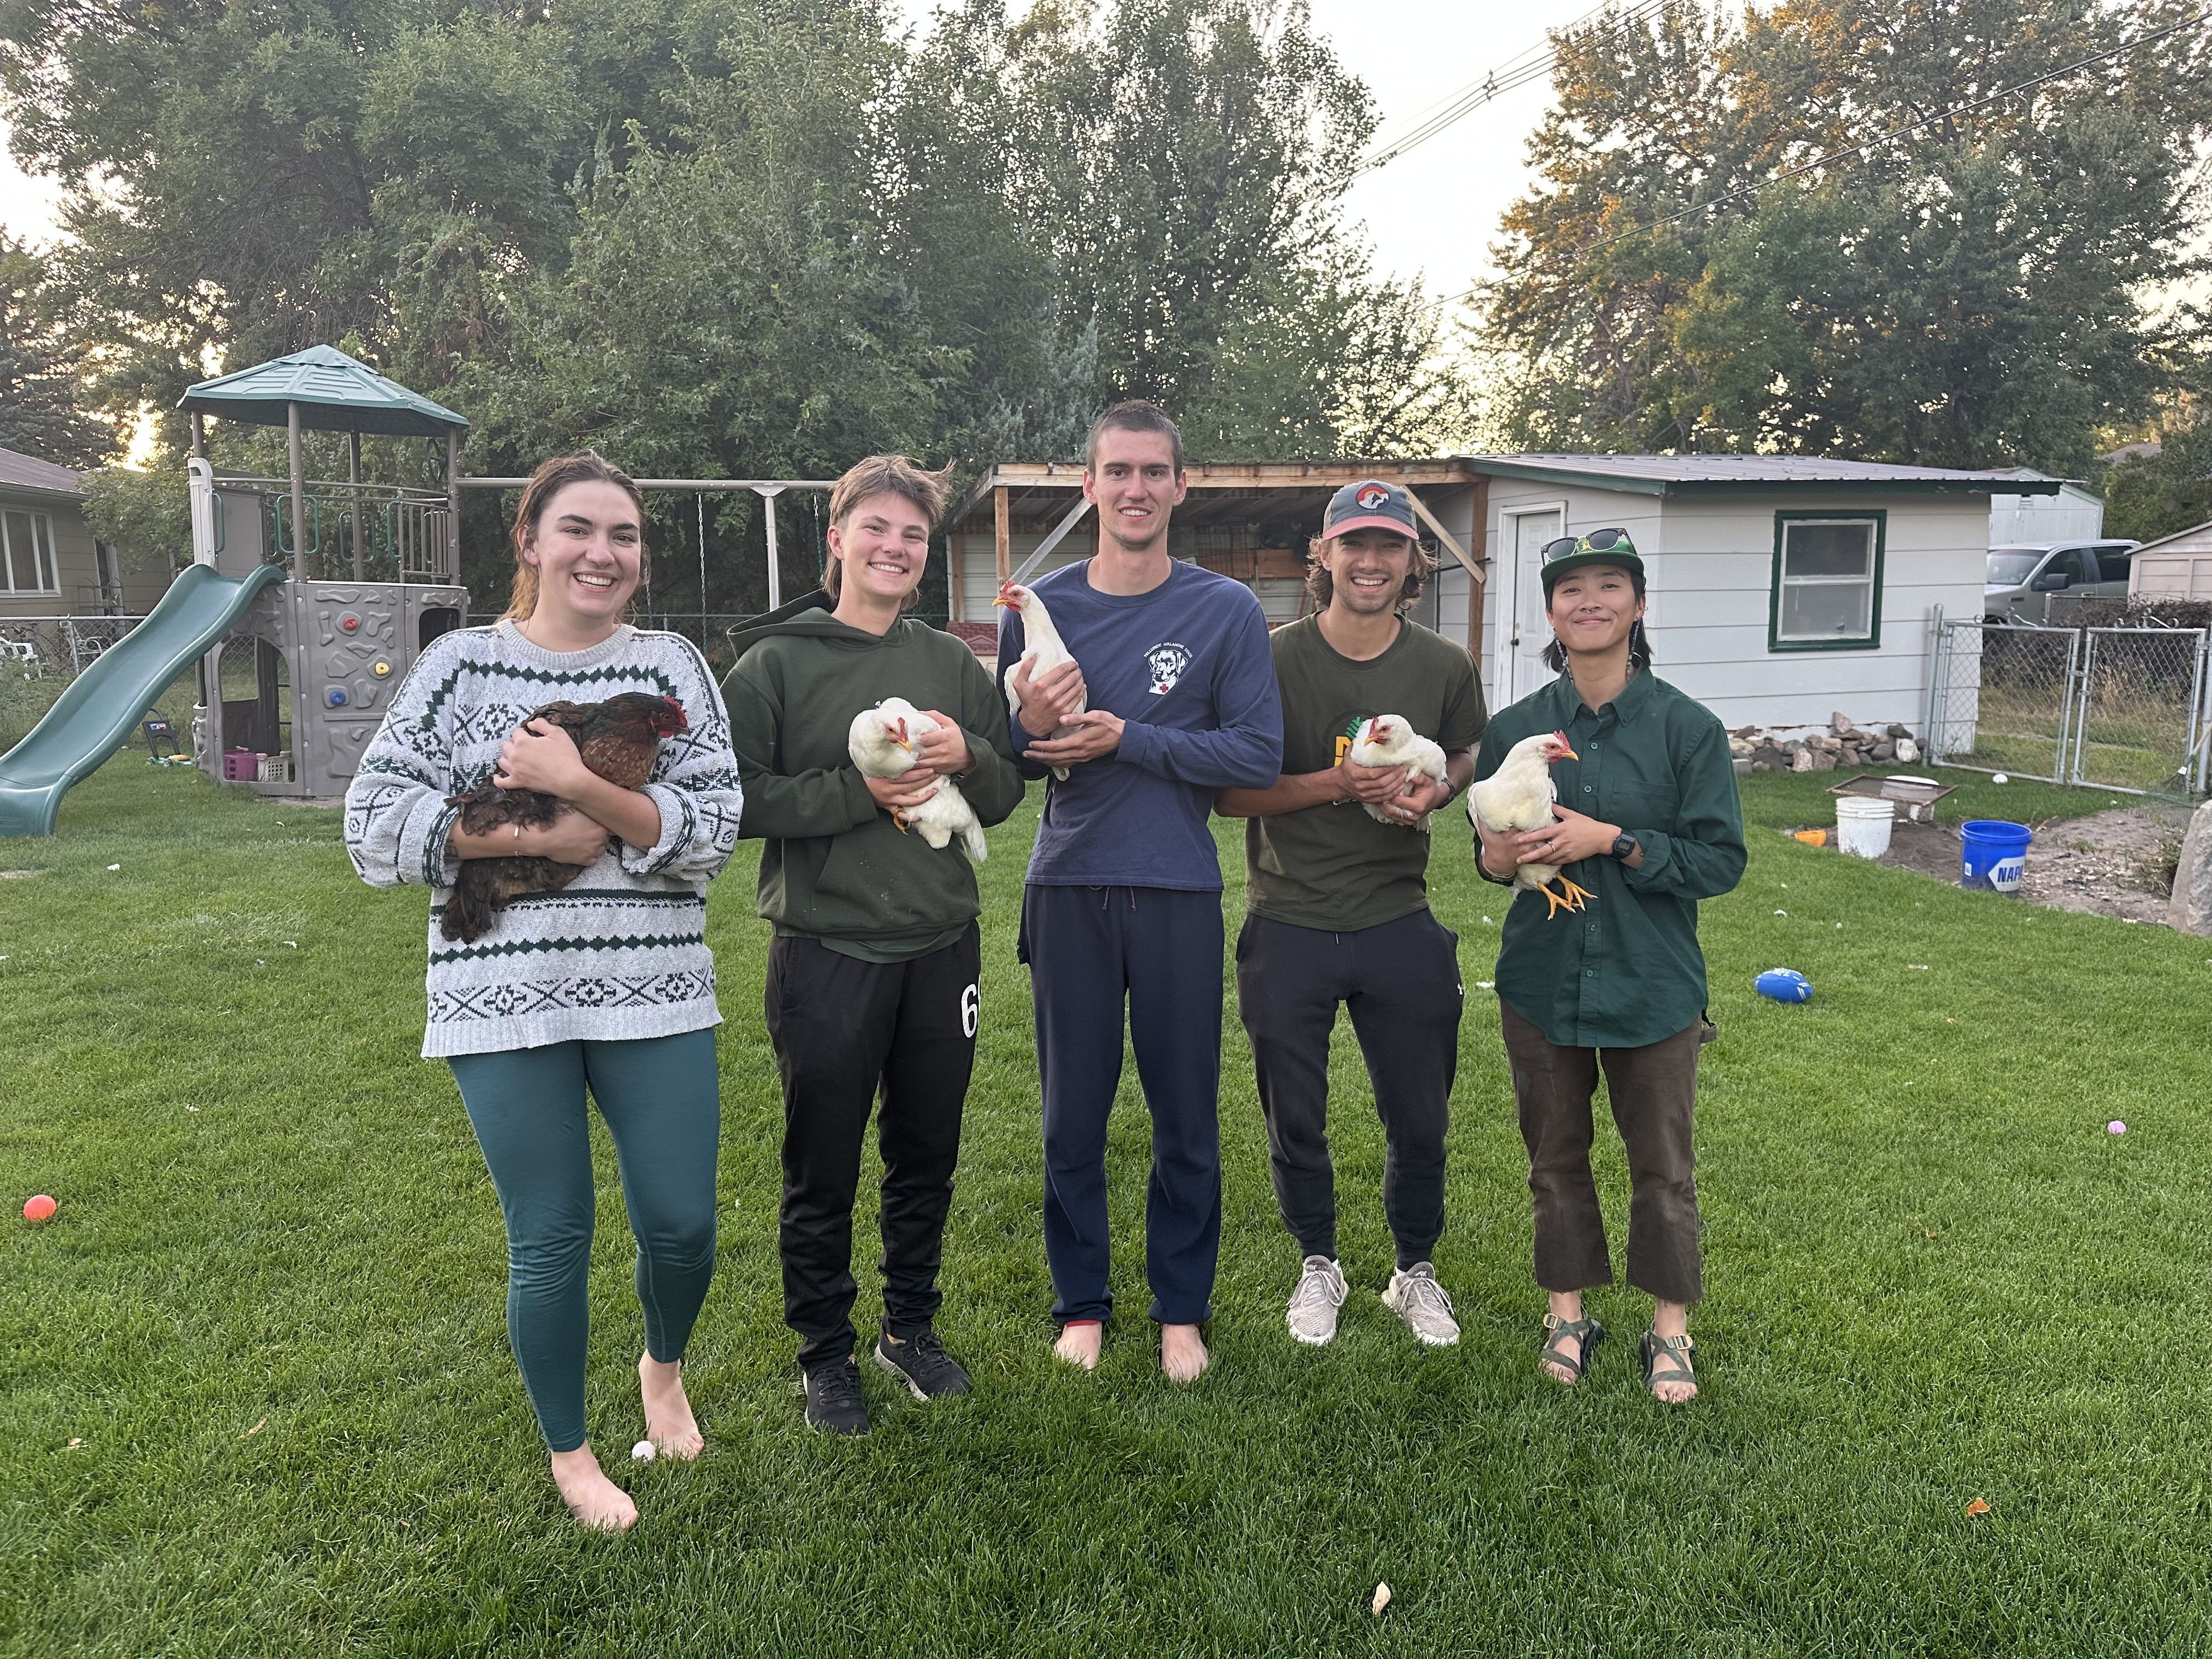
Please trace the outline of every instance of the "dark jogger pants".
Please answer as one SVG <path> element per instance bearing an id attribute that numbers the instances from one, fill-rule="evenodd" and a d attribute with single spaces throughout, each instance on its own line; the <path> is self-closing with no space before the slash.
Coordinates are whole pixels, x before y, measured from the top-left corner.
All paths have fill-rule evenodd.
<path id="1" fill-rule="evenodd" d="M 1103 1320 L 1110 1315 L 1109 1218 L 1104 1161 L 1108 1120 L 1122 1069 L 1125 998 L 1127 1035 L 1153 1124 L 1145 1243 L 1153 1320 L 1193 1325 L 1209 1318 L 1222 1219 L 1218 1119 L 1224 937 L 1219 892 L 1125 887 L 1028 886 L 1024 888 L 1020 956 L 1031 969 L 1042 1098 L 1045 1240 L 1058 1320 Z"/>
<path id="2" fill-rule="evenodd" d="M 772 941 L 765 992 L 765 1018 L 781 1075 L 786 1111 L 780 1239 L 787 1324 L 801 1337 L 800 1365 L 808 1370 L 850 1356 L 856 1344 L 851 1314 L 858 1287 L 851 1273 L 852 1221 L 869 1111 L 880 1097 L 877 1136 L 884 1169 L 879 1200 L 885 1329 L 903 1340 L 931 1328 L 942 1300 L 937 1282 L 980 1014 L 980 935 L 975 923 L 951 945 L 901 963 L 872 963 L 832 951 L 812 939 L 783 936 Z"/>
<path id="3" fill-rule="evenodd" d="M 1702 1020 L 1655 1044 L 1606 1049 L 1556 1046 L 1501 999 L 1504 1045 L 1510 1062 L 1522 1131 L 1530 1157 L 1536 1282 L 1547 1291 L 1575 1291 L 1613 1282 L 1608 1248 L 1589 1162 L 1593 1135 L 1591 1103 L 1601 1065 L 1613 1115 L 1626 1150 L 1632 1180 L 1626 1277 L 1631 1284 L 1662 1300 L 1692 1304 L 1701 1296 L 1700 1244 L 1692 1145 L 1692 1111 Z"/>
<path id="4" fill-rule="evenodd" d="M 587 1086 L 615 1142 L 627 1212 L 637 1245 L 635 1286 L 645 1316 L 647 1352 L 663 1363 L 681 1359 L 714 1272 L 719 1103 L 715 1037 L 711 1029 L 649 1039 L 568 1042 L 518 1050 L 451 1058 L 450 1064 L 501 1202 L 509 1246 L 507 1321 L 513 1349 L 546 1443 L 553 1452 L 572 1451 L 586 1442 L 585 1377 L 589 1323 L 586 1288 L 595 1203 L 585 1095 Z"/>
<path id="5" fill-rule="evenodd" d="M 1334 933 L 1250 915 L 1236 950 L 1240 1015 L 1250 1041 L 1268 1137 L 1271 1170 L 1280 1213 L 1304 1255 L 1337 1257 L 1334 1180 L 1327 1132 L 1328 1058 L 1338 1005 L 1346 1007 L 1366 1065 L 1388 1146 L 1382 1194 L 1401 1269 L 1430 1259 L 1444 1224 L 1445 1145 L 1463 1001 L 1455 937 L 1426 909 L 1357 932 Z"/>

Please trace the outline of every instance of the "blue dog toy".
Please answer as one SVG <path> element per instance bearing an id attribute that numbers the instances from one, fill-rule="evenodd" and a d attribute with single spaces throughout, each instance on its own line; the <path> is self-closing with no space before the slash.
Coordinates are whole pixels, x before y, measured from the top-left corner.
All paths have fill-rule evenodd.
<path id="1" fill-rule="evenodd" d="M 1759 974 L 1754 981 L 1754 989 L 1760 995 L 1781 1003 L 1804 1003 L 1813 996 L 1813 988 L 1808 980 L 1798 970 L 1775 967 Z"/>

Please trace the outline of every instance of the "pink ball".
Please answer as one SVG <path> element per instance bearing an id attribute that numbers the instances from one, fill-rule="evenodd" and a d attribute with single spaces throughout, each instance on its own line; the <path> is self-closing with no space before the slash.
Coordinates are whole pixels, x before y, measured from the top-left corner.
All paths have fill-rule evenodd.
<path id="1" fill-rule="evenodd" d="M 41 1194 L 29 1198 L 23 1206 L 23 1213 L 27 1220 L 35 1223 L 45 1221 L 55 1214 L 58 1208 L 57 1200 L 51 1195 Z"/>

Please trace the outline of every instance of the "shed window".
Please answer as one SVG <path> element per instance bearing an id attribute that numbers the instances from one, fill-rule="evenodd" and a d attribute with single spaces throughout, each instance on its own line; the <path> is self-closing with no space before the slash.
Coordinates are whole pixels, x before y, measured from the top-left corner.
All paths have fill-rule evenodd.
<path id="1" fill-rule="evenodd" d="M 1783 514 L 1777 516 L 1770 616 L 1770 649 L 1777 651 L 1872 647 L 1878 645 L 1885 514 L 1877 513 L 1853 517 Z"/>
<path id="2" fill-rule="evenodd" d="M 11 510 L 0 514 L 0 591 L 34 593 L 58 593 L 58 582 L 54 555 L 51 520 L 47 514 Z"/>

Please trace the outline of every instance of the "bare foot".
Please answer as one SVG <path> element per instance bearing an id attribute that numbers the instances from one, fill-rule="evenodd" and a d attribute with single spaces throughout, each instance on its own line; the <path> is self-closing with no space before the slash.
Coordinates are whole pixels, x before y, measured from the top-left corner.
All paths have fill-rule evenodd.
<path id="1" fill-rule="evenodd" d="M 1180 1383 L 1192 1382 L 1206 1370 L 1211 1359 L 1195 1324 L 1166 1325 L 1161 1327 L 1161 1367 L 1170 1380 Z"/>
<path id="2" fill-rule="evenodd" d="M 704 1443 L 681 1380 L 681 1361 L 665 1364 L 642 1355 L 638 1366 L 647 1438 L 660 1455 L 690 1462 L 702 1455 Z"/>
<path id="3" fill-rule="evenodd" d="M 551 1454 L 552 1475 L 570 1512 L 589 1529 L 624 1532 L 636 1522 L 639 1515 L 629 1494 L 611 1482 L 605 1474 L 587 1443 L 571 1452 Z"/>
<path id="4" fill-rule="evenodd" d="M 1064 1326 L 1053 1350 L 1057 1358 L 1087 1371 L 1095 1370 L 1099 1361 L 1103 1343 L 1103 1325 L 1095 1323 L 1073 1323 Z"/>

